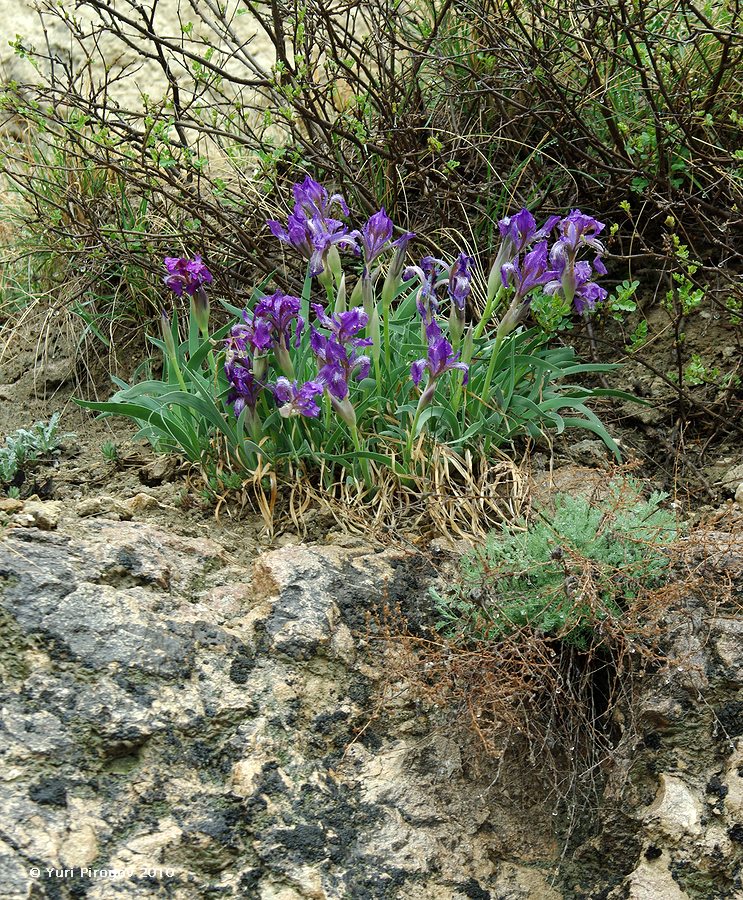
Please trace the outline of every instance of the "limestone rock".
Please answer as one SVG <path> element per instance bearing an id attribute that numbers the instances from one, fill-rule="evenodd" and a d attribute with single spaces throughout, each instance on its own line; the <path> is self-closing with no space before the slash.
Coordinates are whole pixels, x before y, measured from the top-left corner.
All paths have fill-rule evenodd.
<path id="1" fill-rule="evenodd" d="M 123 505 L 132 516 L 147 510 L 154 509 L 161 506 L 157 498 L 148 493 L 140 492 L 124 501 Z"/>
<path id="2" fill-rule="evenodd" d="M 82 518 L 99 516 L 103 516 L 117 520 L 127 520 L 132 518 L 132 512 L 131 508 L 121 501 L 113 497 L 107 496 L 97 496 L 84 499 L 76 504 L 75 510 L 78 516 Z"/>
<path id="3" fill-rule="evenodd" d="M 701 830 L 700 821 L 700 813 L 694 795 L 686 783 L 680 778 L 673 775 L 661 774 L 659 780 L 659 787 L 655 800 L 645 814 L 645 820 L 654 823 L 670 837 L 677 837 L 684 832 L 691 834 L 699 834 Z"/>
<path id="4" fill-rule="evenodd" d="M 156 486 L 171 479 L 175 473 L 177 468 L 177 460 L 171 456 L 161 456 L 143 466 L 138 473 L 140 481 L 144 484 L 150 486 Z"/>
<path id="5" fill-rule="evenodd" d="M 0 543 L 0 664 L 10 675 L 0 687 L 0 821 L 13 842 L 0 843 L 4 898 L 45 897 L 46 884 L 33 885 L 27 870 L 37 860 L 53 866 L 120 868 L 140 864 L 168 870 L 165 880 L 118 879 L 65 884 L 63 889 L 91 900 L 148 900 L 156 890 L 178 900 L 222 897 L 431 900 L 497 897 L 507 900 L 556 900 L 562 895 L 550 878 L 562 852 L 552 829 L 551 809 L 526 753 L 491 762 L 477 754 L 450 718 L 423 708 L 395 667 L 393 650 L 366 650 L 375 637 L 366 612 L 387 597 L 405 603 L 410 591 L 427 592 L 409 555 L 340 540 L 329 546 L 288 545 L 253 558 L 224 550 L 216 541 L 183 537 L 148 523 L 60 516 L 56 530 L 11 528 Z M 695 593 L 668 620 L 669 655 L 696 655 L 704 672 L 704 704 L 696 700 L 699 685 L 672 666 L 637 685 L 637 735 L 630 729 L 613 750 L 605 804 L 614 798 L 622 815 L 598 811 L 598 829 L 574 856 L 575 883 L 586 896 L 601 895 L 617 884 L 616 898 L 686 900 L 684 877 L 712 897 L 719 884 L 734 892 L 743 832 L 743 705 L 738 698 L 743 681 L 738 620 L 727 607 L 711 611 Z M 708 539 L 697 564 L 736 579 L 743 571 L 740 541 L 720 535 Z"/>
<path id="6" fill-rule="evenodd" d="M 59 501 L 36 501 L 28 500 L 23 505 L 23 515 L 29 517 L 29 525 L 45 531 L 51 531 L 56 529 L 63 510 L 63 504 Z"/>
<path id="7" fill-rule="evenodd" d="M 642 860 L 638 866 L 628 878 L 628 900 L 689 900 L 688 894 L 682 891 L 674 880 L 668 868 L 668 856 L 664 855 L 651 862 L 646 859 Z"/>
<path id="8" fill-rule="evenodd" d="M 71 830 L 63 840 L 60 850 L 60 861 L 63 867 L 89 867 L 97 859 L 99 848 L 96 832 L 89 822 L 74 823 Z"/>
<path id="9" fill-rule="evenodd" d="M 736 494 L 743 482 L 743 463 L 732 466 L 723 473 L 721 480 L 723 489 L 729 494 Z"/>
<path id="10" fill-rule="evenodd" d="M 37 373 L 37 381 L 47 387 L 56 387 L 66 383 L 73 377 L 75 370 L 75 360 L 71 357 L 61 357 L 63 358 L 47 360 L 40 368 Z"/>

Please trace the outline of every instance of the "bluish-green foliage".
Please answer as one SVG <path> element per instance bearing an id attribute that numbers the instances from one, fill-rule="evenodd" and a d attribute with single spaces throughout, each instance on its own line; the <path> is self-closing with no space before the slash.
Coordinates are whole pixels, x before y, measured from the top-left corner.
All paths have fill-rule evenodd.
<path id="1" fill-rule="evenodd" d="M 585 496 L 557 495 L 553 511 L 541 510 L 527 521 L 521 520 L 490 535 L 484 547 L 469 552 L 461 561 L 461 578 L 456 588 L 445 594 L 434 593 L 440 618 L 439 627 L 450 637 L 460 641 L 495 640 L 508 637 L 525 628 L 585 648 L 599 642 L 602 628 L 613 629 L 642 593 L 662 585 L 667 576 L 670 563 L 669 548 L 680 532 L 675 515 L 662 506 L 665 495 L 657 492 L 644 500 L 635 483 L 613 480 L 604 499 L 598 501 Z"/>
<path id="2" fill-rule="evenodd" d="M 5 437 L 4 446 L 0 447 L 0 484 L 8 485 L 12 482 L 27 463 L 48 455 L 52 454 L 58 450 L 63 439 L 68 436 L 61 433 L 59 427 L 59 413 L 54 413 L 48 423 L 38 422 L 28 429 L 20 428 Z"/>

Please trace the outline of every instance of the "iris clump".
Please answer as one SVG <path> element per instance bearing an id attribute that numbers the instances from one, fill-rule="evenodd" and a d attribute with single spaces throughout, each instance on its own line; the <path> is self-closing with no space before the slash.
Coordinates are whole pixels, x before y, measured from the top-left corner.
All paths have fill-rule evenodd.
<path id="1" fill-rule="evenodd" d="M 212 274 L 200 257 L 166 258 L 164 281 L 178 302 L 190 297 L 189 329 L 185 341 L 179 330 L 177 311 L 163 320 L 162 340 L 152 339 L 166 358 L 163 380 L 122 387 L 110 402 L 85 404 L 106 413 L 120 413 L 140 421 L 143 433 L 164 449 L 176 449 L 201 464 L 226 455 L 232 465 L 250 471 L 267 465 L 280 468 L 282 460 L 341 471 L 373 488 L 376 474 L 384 470 L 403 482 L 420 469 L 431 445 L 446 446 L 456 454 L 475 449 L 482 457 L 522 435 L 534 437 L 575 427 L 595 432 L 617 453 L 617 446 L 586 401 L 607 392 L 574 383 L 573 376 L 611 367 L 581 364 L 570 347 L 551 347 L 550 334 L 528 320 L 534 296 L 556 297 L 577 316 L 589 316 L 608 296 L 596 280 L 605 273 L 602 223 L 576 209 L 563 218 L 552 216 L 540 227 L 526 208 L 498 222 L 501 239 L 488 274 L 478 278 L 478 259 L 462 250 L 450 261 L 427 254 L 417 262 L 407 259 L 415 234 L 397 229 L 383 207 L 355 228 L 346 201 L 309 177 L 293 188 L 294 203 L 285 223 L 272 219 L 266 224 L 276 239 L 307 262 L 306 276 L 300 296 L 257 288 L 244 310 L 223 303 L 233 320 L 218 330 L 210 330 L 208 290 L 213 284 Z"/>

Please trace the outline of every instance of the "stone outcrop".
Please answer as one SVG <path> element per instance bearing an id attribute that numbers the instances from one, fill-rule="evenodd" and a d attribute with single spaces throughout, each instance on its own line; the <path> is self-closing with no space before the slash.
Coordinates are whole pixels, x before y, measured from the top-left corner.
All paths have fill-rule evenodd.
<path id="1" fill-rule="evenodd" d="M 478 760 L 444 714 L 420 707 L 402 679 L 390 683 L 382 650 L 370 645 L 366 614 L 379 602 L 423 598 L 433 574 L 412 554 L 370 547 L 350 537 L 323 546 L 289 545 L 254 558 L 226 552 L 216 541 L 185 537 L 136 519 L 102 518 L 36 503 L 28 514 L 16 509 L 0 544 L 0 643 L 2 766 L 0 770 L 0 866 L 3 898 L 200 898 L 211 896 L 276 900 L 348 898 L 554 900 L 563 897 L 666 900 L 739 897 L 743 834 L 743 622 L 734 603 L 711 603 L 712 592 L 690 590 L 668 617 L 670 667 L 648 678 L 637 699 L 637 741 L 619 743 L 600 811 L 586 817 L 563 861 L 550 814 L 526 760 L 510 760 L 504 778 L 488 760 Z M 699 553 L 698 570 L 707 579 L 739 586 L 743 570 L 743 545 L 723 534 Z"/>

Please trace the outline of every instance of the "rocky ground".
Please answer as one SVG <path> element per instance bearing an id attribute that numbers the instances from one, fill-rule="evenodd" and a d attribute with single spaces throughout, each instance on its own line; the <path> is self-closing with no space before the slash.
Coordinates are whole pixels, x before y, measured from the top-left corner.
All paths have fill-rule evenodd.
<path id="1" fill-rule="evenodd" d="M 208 538 L 185 536 L 151 521 L 141 500 L 126 511 L 34 501 L 6 505 L 4 541 L 0 542 L 0 665 L 3 677 L 0 866 L 3 898 L 204 898 L 480 898 L 551 900 L 573 897 L 645 900 L 719 900 L 743 897 L 743 621 L 734 594 L 743 579 L 743 540 L 721 531 L 689 546 L 699 580 L 668 613 L 671 667 L 646 680 L 636 704 L 639 741 L 619 742 L 600 811 L 585 811 L 584 831 L 565 856 L 527 760 L 511 761 L 504 779 L 441 712 L 424 708 L 388 668 L 391 651 L 376 641 L 365 614 L 384 599 L 404 604 L 424 594 L 436 572 L 414 553 L 373 546 L 340 534 L 322 545 L 291 544 L 261 553 Z"/>

